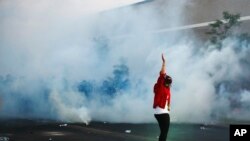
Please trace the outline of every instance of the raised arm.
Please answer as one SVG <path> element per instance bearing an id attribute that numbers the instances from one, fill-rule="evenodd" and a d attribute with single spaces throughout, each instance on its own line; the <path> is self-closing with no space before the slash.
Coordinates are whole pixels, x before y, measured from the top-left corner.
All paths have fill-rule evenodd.
<path id="1" fill-rule="evenodd" d="M 162 54 L 162 67 L 160 72 L 161 74 L 165 74 L 166 72 L 165 63 L 165 59 L 163 53 Z"/>

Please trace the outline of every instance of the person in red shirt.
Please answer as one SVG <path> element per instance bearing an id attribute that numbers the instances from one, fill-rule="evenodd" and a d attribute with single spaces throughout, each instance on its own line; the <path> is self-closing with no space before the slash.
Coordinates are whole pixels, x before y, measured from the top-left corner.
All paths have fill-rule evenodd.
<path id="1" fill-rule="evenodd" d="M 170 118 L 169 114 L 170 110 L 170 100 L 171 96 L 170 87 L 172 83 L 172 78 L 168 75 L 166 74 L 165 61 L 164 55 L 162 53 L 162 67 L 157 82 L 154 86 L 154 101 L 153 105 L 154 111 L 154 115 L 158 123 L 160 128 L 160 132 L 159 141 L 166 141 L 170 123 Z"/>

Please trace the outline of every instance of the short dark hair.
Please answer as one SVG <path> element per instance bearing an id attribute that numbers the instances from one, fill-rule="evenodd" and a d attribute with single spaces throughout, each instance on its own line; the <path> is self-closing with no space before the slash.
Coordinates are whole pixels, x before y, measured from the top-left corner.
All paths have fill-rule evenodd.
<path id="1" fill-rule="evenodd" d="M 165 86 L 170 86 L 172 83 L 172 78 L 168 75 L 165 76 L 165 81 L 164 82 Z"/>

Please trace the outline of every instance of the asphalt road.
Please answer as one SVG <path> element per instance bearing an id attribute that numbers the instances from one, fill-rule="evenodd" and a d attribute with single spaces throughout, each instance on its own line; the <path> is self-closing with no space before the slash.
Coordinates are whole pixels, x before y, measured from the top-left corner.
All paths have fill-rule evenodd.
<path id="1" fill-rule="evenodd" d="M 157 137 L 159 133 L 158 124 L 132 124 L 122 123 L 118 124 L 102 122 L 93 122 L 88 125 L 81 123 L 67 123 L 67 124 L 59 122 L 44 121 L 22 120 L 6 120 L 0 122 L 0 141 L 5 141 L 3 140 L 9 139 L 9 141 L 157 141 Z M 168 141 L 228 141 L 229 131 L 228 126 L 212 126 L 193 124 L 174 124 L 172 123 L 170 127 L 169 136 Z"/>

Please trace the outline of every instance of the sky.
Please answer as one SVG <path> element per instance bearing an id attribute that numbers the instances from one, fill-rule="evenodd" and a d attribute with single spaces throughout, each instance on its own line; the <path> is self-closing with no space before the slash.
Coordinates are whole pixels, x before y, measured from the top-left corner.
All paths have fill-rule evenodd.
<path id="1" fill-rule="evenodd" d="M 153 87 L 158 77 L 161 66 L 161 54 L 164 53 L 167 61 L 167 73 L 173 78 L 171 111 L 171 122 L 204 122 L 208 123 L 221 121 L 221 119 L 235 119 L 245 121 L 250 114 L 247 110 L 249 106 L 249 87 L 245 85 L 250 75 L 248 51 L 249 43 L 241 44 L 236 40 L 229 38 L 224 40 L 222 50 L 214 49 L 214 45 L 206 44 L 200 44 L 199 40 L 190 33 L 186 34 L 173 33 L 169 34 L 151 34 L 150 32 L 159 27 L 163 16 L 157 9 L 148 7 L 143 10 L 139 10 L 135 7 L 130 7 L 113 10 L 108 10 L 140 1 L 119 1 L 109 0 L 105 1 L 75 0 L 54 1 L 46 0 L 42 1 L 20 0 L 1 0 L 0 5 L 0 86 L 0 117 L 7 118 L 25 118 L 52 119 L 73 122 L 87 122 L 94 120 L 113 122 L 129 122 L 133 123 L 156 122 L 153 115 Z M 169 25 L 181 25 L 184 6 L 191 0 L 184 0 L 178 1 L 170 0 L 167 5 L 160 7 L 166 16 L 171 18 Z"/>

